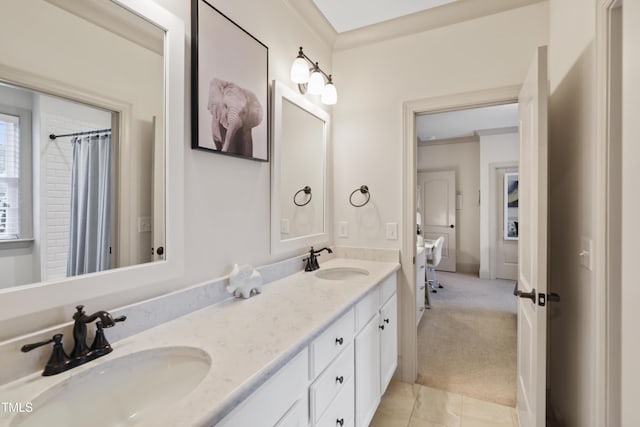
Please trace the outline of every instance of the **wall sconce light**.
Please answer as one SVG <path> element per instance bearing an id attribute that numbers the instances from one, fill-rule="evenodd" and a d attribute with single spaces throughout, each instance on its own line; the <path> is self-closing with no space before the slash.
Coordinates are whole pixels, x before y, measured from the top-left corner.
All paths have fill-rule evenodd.
<path id="1" fill-rule="evenodd" d="M 298 54 L 292 65 L 290 75 L 292 82 L 297 83 L 301 93 L 308 93 L 316 95 L 321 95 L 321 101 L 327 105 L 333 105 L 337 103 L 337 91 L 333 83 L 331 75 L 327 75 L 319 66 L 317 62 L 312 61 L 303 51 L 303 47 L 300 47 Z"/>

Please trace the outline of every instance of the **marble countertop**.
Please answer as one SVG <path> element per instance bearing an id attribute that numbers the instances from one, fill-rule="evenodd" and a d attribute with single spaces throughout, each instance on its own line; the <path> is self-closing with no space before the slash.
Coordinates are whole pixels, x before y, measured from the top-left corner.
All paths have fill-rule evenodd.
<path id="1" fill-rule="evenodd" d="M 401 267 L 399 263 L 337 258 L 321 263 L 320 268 L 343 267 L 356 267 L 368 270 L 371 274 L 347 281 L 319 279 L 312 273 L 300 272 L 265 285 L 261 294 L 249 299 L 233 299 L 196 311 L 123 340 L 115 344 L 112 353 L 96 361 L 52 377 L 43 377 L 38 374 L 33 374 L 2 386 L 0 392 L 3 401 L 28 402 L 48 388 L 99 363 L 151 348 L 181 346 L 196 347 L 207 352 L 211 358 L 211 368 L 200 384 L 190 393 L 157 414 L 157 420 L 149 419 L 146 424 L 191 426 L 212 425 L 218 422 L 305 347 L 329 325 L 358 301 L 372 288 Z M 9 425 L 11 419 L 0 411 L 0 426 Z"/>

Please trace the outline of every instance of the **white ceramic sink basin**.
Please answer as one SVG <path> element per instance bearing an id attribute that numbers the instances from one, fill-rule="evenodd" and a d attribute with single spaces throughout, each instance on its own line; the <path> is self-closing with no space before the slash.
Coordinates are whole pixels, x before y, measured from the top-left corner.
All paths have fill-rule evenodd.
<path id="1" fill-rule="evenodd" d="M 209 355 L 200 349 L 189 347 L 169 347 L 149 350 L 135 353 L 101 363 L 99 359 L 95 367 L 79 373 L 50 388 L 32 400 L 33 412 L 21 414 L 13 420 L 11 427 L 42 426 L 46 425 L 71 427 L 96 425 L 105 426 L 131 426 L 143 424 L 149 415 L 157 416 L 159 410 L 170 410 L 171 405 L 185 396 L 197 386 L 208 372 L 211 362 Z"/>
<path id="2" fill-rule="evenodd" d="M 319 270 L 315 273 L 317 277 L 322 279 L 329 280 L 348 280 L 352 279 L 361 278 L 369 275 L 369 271 L 360 268 L 350 267 L 336 267 L 332 268 L 328 268 Z"/>

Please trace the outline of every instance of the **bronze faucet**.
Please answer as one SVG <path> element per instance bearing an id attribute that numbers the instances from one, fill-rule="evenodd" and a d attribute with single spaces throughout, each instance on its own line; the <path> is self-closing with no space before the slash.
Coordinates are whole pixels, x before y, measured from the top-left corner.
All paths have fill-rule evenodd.
<path id="1" fill-rule="evenodd" d="M 48 376 L 57 374 L 68 370 L 110 353 L 112 349 L 109 343 L 104 336 L 103 328 L 108 328 L 114 326 L 118 322 L 126 321 L 126 316 L 121 316 L 117 318 L 113 318 L 110 313 L 103 311 L 99 311 L 91 315 L 87 315 L 83 310 L 84 306 L 80 305 L 76 307 L 77 312 L 73 315 L 74 323 L 73 331 L 74 345 L 72 351 L 68 356 L 64 351 L 62 340 L 63 334 L 55 334 L 52 339 L 46 341 L 25 345 L 21 349 L 22 352 L 27 352 L 39 347 L 53 342 L 54 344 L 51 356 L 43 372 L 42 376 Z M 89 348 L 86 343 L 87 329 L 86 324 L 94 321 L 99 318 L 101 320 L 95 323 L 97 328 L 92 346 Z"/>
<path id="2" fill-rule="evenodd" d="M 303 259 L 302 261 L 306 263 L 305 267 L 305 271 L 314 271 L 320 268 L 317 260 L 317 256 L 320 256 L 320 252 L 326 250 L 329 254 L 334 253 L 330 248 L 326 247 L 316 251 L 315 252 L 313 247 L 311 247 L 309 253 L 309 257 Z"/>

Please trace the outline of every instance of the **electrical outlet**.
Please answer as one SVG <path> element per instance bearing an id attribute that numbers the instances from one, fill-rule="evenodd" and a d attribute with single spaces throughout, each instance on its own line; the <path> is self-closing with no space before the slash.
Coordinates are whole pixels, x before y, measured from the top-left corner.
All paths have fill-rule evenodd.
<path id="1" fill-rule="evenodd" d="M 138 217 L 138 232 L 140 233 L 147 232 L 151 232 L 152 230 L 152 221 L 150 216 L 146 216 L 144 217 Z"/>
<path id="2" fill-rule="evenodd" d="M 339 222 L 338 231 L 338 236 L 341 238 L 347 238 L 348 236 L 348 222 L 346 221 L 341 221 Z"/>
<path id="3" fill-rule="evenodd" d="M 282 218 L 281 221 L 281 233 L 284 234 L 289 234 L 290 232 L 290 222 L 288 218 Z"/>
<path id="4" fill-rule="evenodd" d="M 397 240 L 398 238 L 398 224 L 396 223 L 387 223 L 386 226 L 386 239 L 389 240 Z"/>

